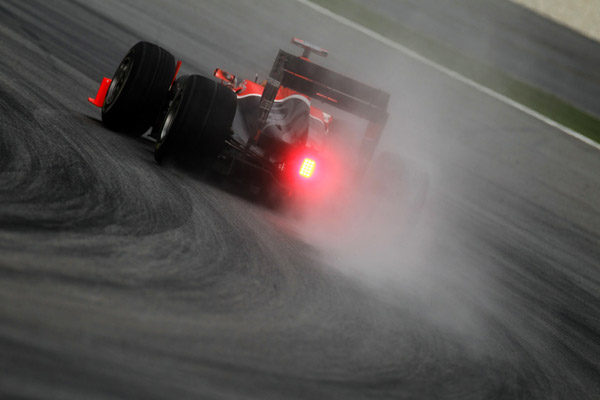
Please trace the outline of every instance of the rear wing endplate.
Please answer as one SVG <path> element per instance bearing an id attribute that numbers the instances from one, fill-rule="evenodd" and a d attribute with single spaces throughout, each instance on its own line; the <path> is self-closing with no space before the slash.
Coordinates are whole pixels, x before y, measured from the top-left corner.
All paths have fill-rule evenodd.
<path id="1" fill-rule="evenodd" d="M 320 100 L 370 121 L 377 122 L 387 118 L 387 107 L 389 99 L 389 94 L 352 79 L 306 60 L 280 50 L 269 76 L 280 81 L 282 85 L 306 95 Z"/>
<path id="2" fill-rule="evenodd" d="M 266 87 L 261 98 L 259 121 L 259 128 L 264 125 L 279 86 L 284 86 L 310 97 L 319 100 L 369 121 L 361 146 L 361 152 L 368 163 L 376 147 L 388 117 L 387 107 L 390 95 L 382 90 L 377 89 L 311 62 L 304 57 L 299 57 L 280 50 L 271 70 Z"/>

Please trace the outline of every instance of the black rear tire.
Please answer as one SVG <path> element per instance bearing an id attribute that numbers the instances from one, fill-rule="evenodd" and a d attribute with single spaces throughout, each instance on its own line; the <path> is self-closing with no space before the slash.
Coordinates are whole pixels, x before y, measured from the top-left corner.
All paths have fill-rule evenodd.
<path id="1" fill-rule="evenodd" d="M 154 44 L 146 42 L 139 42 L 128 51 L 115 72 L 102 109 L 102 122 L 110 129 L 126 133 L 138 135 L 142 134 L 154 123 L 161 108 L 167 100 L 167 97 L 176 68 L 174 57 L 169 52 Z"/>
<path id="2" fill-rule="evenodd" d="M 171 98 L 167 109 L 160 121 L 154 126 L 152 134 L 157 140 L 154 153 L 156 161 L 160 163 L 167 152 L 177 152 L 181 155 L 189 155 L 205 157 L 216 156 L 222 149 L 226 140 L 231 134 L 231 126 L 235 115 L 237 104 L 237 98 L 231 89 L 208 78 L 198 75 L 191 75 L 177 80 L 172 89 Z"/>

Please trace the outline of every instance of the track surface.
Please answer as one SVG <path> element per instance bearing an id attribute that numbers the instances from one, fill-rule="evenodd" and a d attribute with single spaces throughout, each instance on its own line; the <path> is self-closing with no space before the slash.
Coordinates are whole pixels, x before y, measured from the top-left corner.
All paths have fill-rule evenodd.
<path id="1" fill-rule="evenodd" d="M 266 1 L 164 2 L 155 0 L 26 2 L 7 0 L 0 5 L 0 205 L 0 397 L 31 398 L 429 398 L 462 399 L 599 398 L 600 390 L 600 157 L 597 151 L 481 94 L 475 92 L 293 2 Z M 244 77 L 267 71 L 276 52 L 294 35 L 327 47 L 332 52 L 325 64 L 376 85 L 388 84 L 393 91 L 392 116 L 382 147 L 399 155 L 404 167 L 384 196 L 356 195 L 334 217 L 294 221 L 249 203 L 173 165 L 155 166 L 148 143 L 105 130 L 85 101 L 103 75 L 110 75 L 127 49 L 138 39 L 152 40 L 176 51 L 188 71 L 207 73 L 219 65 Z"/>
<path id="2" fill-rule="evenodd" d="M 597 67 L 600 63 L 600 43 L 585 37 L 564 26 L 545 18 L 522 6 L 509 1 L 485 0 L 460 0 L 444 3 L 434 0 L 409 0 L 400 2 L 392 0 L 359 0 L 372 10 L 397 22 L 410 31 L 417 33 L 461 54 L 494 67 L 508 75 L 542 89 L 596 116 L 600 116 L 600 102 L 596 101 L 600 93 L 600 72 Z"/>

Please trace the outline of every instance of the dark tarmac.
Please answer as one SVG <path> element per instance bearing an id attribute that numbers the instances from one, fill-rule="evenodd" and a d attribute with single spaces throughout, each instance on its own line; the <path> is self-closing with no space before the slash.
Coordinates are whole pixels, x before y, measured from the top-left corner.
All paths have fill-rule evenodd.
<path id="1" fill-rule="evenodd" d="M 331 20 L 296 2 L 112 0 L 84 1 L 5 1 L 0 4 L 0 398 L 110 399 L 114 398 L 301 399 L 598 399 L 600 395 L 600 153 L 596 149 Z M 380 174 L 388 191 L 357 190 L 334 209 L 298 220 L 266 209 L 173 164 L 155 165 L 150 142 L 107 131 L 99 121 L 100 112 L 85 102 L 104 75 L 110 76 L 129 47 L 140 39 L 158 42 L 184 61 L 183 73 L 210 74 L 217 65 L 242 77 L 265 76 L 279 47 L 293 52 L 292 35 L 320 45 L 331 51 L 324 65 L 392 92 L 390 121 L 380 148 L 394 154 L 404 168 L 392 177 Z"/>

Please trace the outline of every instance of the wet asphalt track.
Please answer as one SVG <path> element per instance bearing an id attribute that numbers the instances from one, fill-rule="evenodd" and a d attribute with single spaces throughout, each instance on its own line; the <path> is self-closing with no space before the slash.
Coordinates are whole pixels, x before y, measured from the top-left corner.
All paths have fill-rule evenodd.
<path id="1" fill-rule="evenodd" d="M 290 398 L 597 399 L 600 393 L 600 152 L 408 59 L 293 2 L 182 1 L 175 5 L 158 1 L 5 1 L 0 4 L 0 398 Z M 217 65 L 245 76 L 267 72 L 274 54 L 294 35 L 322 45 L 332 52 L 325 64 L 376 85 L 388 84 L 393 91 L 391 122 L 382 146 L 400 155 L 404 168 L 396 181 L 396 197 L 361 195 L 356 216 L 299 222 L 258 207 L 174 165 L 155 166 L 149 143 L 109 132 L 98 122 L 99 113 L 84 102 L 103 75 L 110 75 L 126 50 L 138 39 L 154 40 L 176 52 L 188 71 L 208 73 Z M 361 203 L 378 201 L 375 210 Z"/>
<path id="2" fill-rule="evenodd" d="M 568 28 L 510 1 L 486 0 L 455 0 L 451 2 L 441 2 L 437 0 L 358 0 L 373 11 L 396 21 L 406 29 L 428 38 L 464 56 L 481 61 L 512 77 L 537 87 L 593 115 L 600 116 L 600 104 L 597 100 L 600 94 L 600 43 L 587 38 Z"/>

